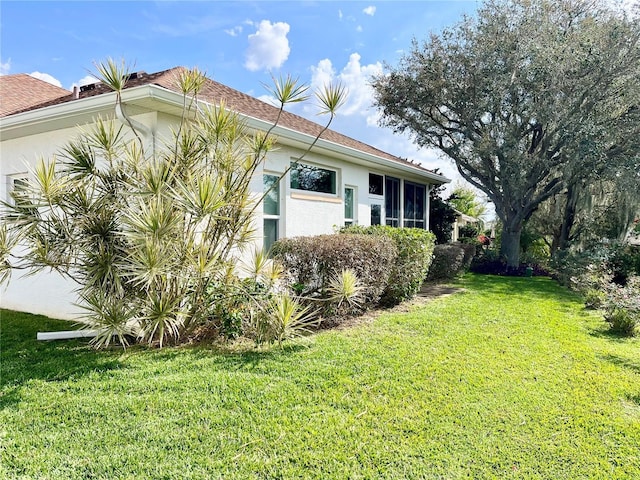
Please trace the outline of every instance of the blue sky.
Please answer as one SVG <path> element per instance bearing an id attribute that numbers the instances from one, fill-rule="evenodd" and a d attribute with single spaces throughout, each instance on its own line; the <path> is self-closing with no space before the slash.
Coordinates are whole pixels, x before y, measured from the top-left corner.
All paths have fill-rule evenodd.
<path id="1" fill-rule="evenodd" d="M 455 166 L 436 152 L 417 148 L 409 139 L 377 126 L 377 113 L 371 105 L 370 76 L 383 71 L 385 62 L 395 66 L 402 54 L 410 49 L 413 37 L 420 40 L 458 22 L 464 13 L 473 15 L 479 2 L 475 0 L 423 1 L 309 1 L 301 2 L 285 1 L 115 2 L 41 2 L 4 0 L 0 6 L 0 74 L 28 73 L 66 88 L 85 83 L 94 63 L 109 57 L 122 58 L 135 65 L 135 71 L 155 72 L 180 65 L 189 67 L 197 66 L 215 80 L 258 97 L 267 95 L 262 83 L 270 83 L 271 74 L 290 74 L 313 86 L 329 81 L 340 81 L 349 89 L 349 100 L 339 113 L 334 129 L 394 154 L 421 162 L 429 168 L 440 168 L 445 175 L 456 180 Z M 295 112 L 321 122 L 310 108 L 295 107 Z"/>

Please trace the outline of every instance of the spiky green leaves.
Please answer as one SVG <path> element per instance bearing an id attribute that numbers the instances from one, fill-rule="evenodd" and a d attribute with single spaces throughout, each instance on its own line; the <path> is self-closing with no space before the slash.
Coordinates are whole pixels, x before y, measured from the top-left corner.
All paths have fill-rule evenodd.
<path id="1" fill-rule="evenodd" d="M 94 75 L 95 77 L 114 91 L 119 93 L 123 90 L 131 72 L 131 67 L 122 58 L 119 62 L 109 57 L 105 62 L 95 62 L 94 65 L 97 71 Z"/>

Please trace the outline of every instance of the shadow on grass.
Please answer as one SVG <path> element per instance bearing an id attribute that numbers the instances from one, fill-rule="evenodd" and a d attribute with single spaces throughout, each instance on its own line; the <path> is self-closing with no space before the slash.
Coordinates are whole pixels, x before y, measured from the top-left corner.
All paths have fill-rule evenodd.
<path id="1" fill-rule="evenodd" d="M 600 358 L 613 364 L 619 366 L 632 370 L 635 374 L 640 374 L 640 361 L 633 361 L 626 358 L 614 355 L 608 354 L 610 355 L 604 355 L 600 356 Z"/>
<path id="2" fill-rule="evenodd" d="M 277 363 L 295 361 L 290 355 L 307 348 L 303 345 L 287 344 L 281 348 L 257 349 L 249 344 L 237 346 L 219 345 L 198 345 L 175 347 L 166 347 L 162 350 L 137 346 L 130 347 L 125 350 L 119 347 L 97 350 L 90 346 L 88 339 L 41 341 L 36 340 L 37 331 L 57 331 L 74 329 L 72 322 L 52 319 L 42 316 L 4 310 L 0 311 L 0 408 L 20 400 L 20 387 L 28 381 L 39 380 L 50 382 L 61 382 L 89 374 L 135 368 L 129 360 L 143 356 L 150 362 L 166 363 L 183 361 L 188 363 L 206 359 L 211 368 L 223 370 L 251 370 L 257 368 L 260 363 L 269 361 Z"/>
<path id="3" fill-rule="evenodd" d="M 589 334 L 594 337 L 603 339 L 617 343 L 624 344 L 628 343 L 633 341 L 633 337 L 630 337 L 611 330 L 603 320 L 603 326 L 590 330 Z"/>
<path id="4" fill-rule="evenodd" d="M 636 395 L 631 395 L 627 396 L 627 400 L 633 403 L 639 407 L 640 407 L 640 394 Z"/>

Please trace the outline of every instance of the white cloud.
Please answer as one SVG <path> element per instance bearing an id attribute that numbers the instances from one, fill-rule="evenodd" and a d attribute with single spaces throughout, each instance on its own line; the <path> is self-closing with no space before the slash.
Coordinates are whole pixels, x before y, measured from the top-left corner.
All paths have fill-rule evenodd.
<path id="1" fill-rule="evenodd" d="M 290 50 L 289 42 L 287 36 L 290 29 L 289 24 L 282 22 L 271 23 L 269 20 L 264 20 L 259 23 L 256 33 L 248 35 L 249 46 L 246 52 L 246 57 L 245 68 L 251 71 L 256 71 L 264 69 L 278 68 L 283 65 L 289 56 Z"/>
<path id="2" fill-rule="evenodd" d="M 70 90 L 72 90 L 77 86 L 81 87 L 87 85 L 99 82 L 99 80 L 93 76 L 92 75 L 88 75 L 73 83 L 69 89 Z"/>
<path id="3" fill-rule="evenodd" d="M 11 59 L 8 59 L 7 61 L 3 63 L 0 60 L 0 75 L 7 75 L 9 72 L 11 68 Z"/>
<path id="4" fill-rule="evenodd" d="M 243 29 L 243 27 L 241 26 L 236 26 L 231 29 L 225 30 L 224 31 L 224 32 L 233 37 L 235 37 L 242 33 Z"/>
<path id="5" fill-rule="evenodd" d="M 280 103 L 279 102 L 274 96 L 266 94 L 255 97 L 257 99 L 269 104 L 273 106 L 280 107 Z"/>
<path id="6" fill-rule="evenodd" d="M 370 16 L 374 16 L 376 11 L 376 7 L 374 6 L 369 6 L 364 9 L 363 8 L 363 13 Z"/>
<path id="7" fill-rule="evenodd" d="M 330 83 L 341 82 L 348 90 L 347 102 L 338 110 L 338 115 L 332 128 L 394 155 L 412 160 L 431 170 L 438 168 L 441 174 L 455 181 L 461 178 L 454 163 L 437 150 L 430 148 L 422 148 L 416 145 L 408 134 L 396 134 L 391 129 L 380 127 L 378 121 L 382 114 L 373 106 L 374 92 L 370 84 L 372 76 L 384 74 L 381 61 L 366 65 L 361 65 L 361 56 L 357 53 L 353 53 L 344 67 L 338 72 L 329 58 L 322 60 L 311 68 L 312 76 L 311 83 L 312 89 L 317 90 Z M 301 114 L 314 121 L 318 121 L 315 115 L 318 109 L 304 106 Z"/>
<path id="8" fill-rule="evenodd" d="M 342 10 L 339 9 L 338 12 L 338 16 L 339 20 L 342 20 L 343 18 L 343 14 Z"/>
<path id="9" fill-rule="evenodd" d="M 369 117 L 377 116 L 377 112 L 373 113 L 373 90 L 370 84 L 371 76 L 382 74 L 383 68 L 380 62 L 367 65 L 360 65 L 361 56 L 357 53 L 352 53 L 348 62 L 339 74 L 336 73 L 330 60 L 325 58 L 312 68 L 312 88 L 318 89 L 327 84 L 335 82 L 340 82 L 348 89 L 347 101 L 339 111 L 339 115 L 351 116 L 358 115 L 366 118 L 368 124 L 374 124 L 377 119 Z"/>
<path id="10" fill-rule="evenodd" d="M 62 88 L 62 86 L 61 82 L 54 77 L 48 74 L 35 71 L 37 72 L 33 72 L 29 75 L 33 77 Z"/>
<path id="11" fill-rule="evenodd" d="M 79 86 L 83 86 L 95 83 L 99 80 L 95 78 L 95 77 L 91 75 L 87 75 L 79 80 L 78 83 Z"/>
<path id="12" fill-rule="evenodd" d="M 359 24 L 356 28 L 357 33 L 358 32 L 362 32 L 363 31 L 363 27 L 360 25 Z"/>

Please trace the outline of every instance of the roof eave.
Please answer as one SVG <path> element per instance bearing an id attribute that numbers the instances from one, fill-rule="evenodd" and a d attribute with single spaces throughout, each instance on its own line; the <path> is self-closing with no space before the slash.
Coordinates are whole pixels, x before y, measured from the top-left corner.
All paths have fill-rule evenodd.
<path id="1" fill-rule="evenodd" d="M 88 97 L 0 118 L 0 138 L 5 139 L 20 128 L 28 125 L 35 126 L 70 118 L 79 118 L 95 115 L 112 109 L 115 104 L 115 92 Z M 389 168 L 428 179 L 432 182 L 442 184 L 452 181 L 441 175 L 407 164 L 397 162 L 323 139 L 319 139 L 314 147 L 318 150 L 323 150 L 342 156 L 354 157 L 362 161 L 368 162 L 381 167 Z M 158 85 L 144 85 L 126 89 L 120 94 L 124 103 L 131 103 L 150 98 L 170 106 L 171 110 L 183 107 L 183 95 Z M 300 132 L 278 125 L 272 131 L 283 143 L 300 146 L 307 146 L 314 140 L 314 136 Z M 270 122 L 244 114 L 240 114 L 247 120 L 247 125 L 251 128 L 262 130 L 266 130 L 273 126 Z"/>

